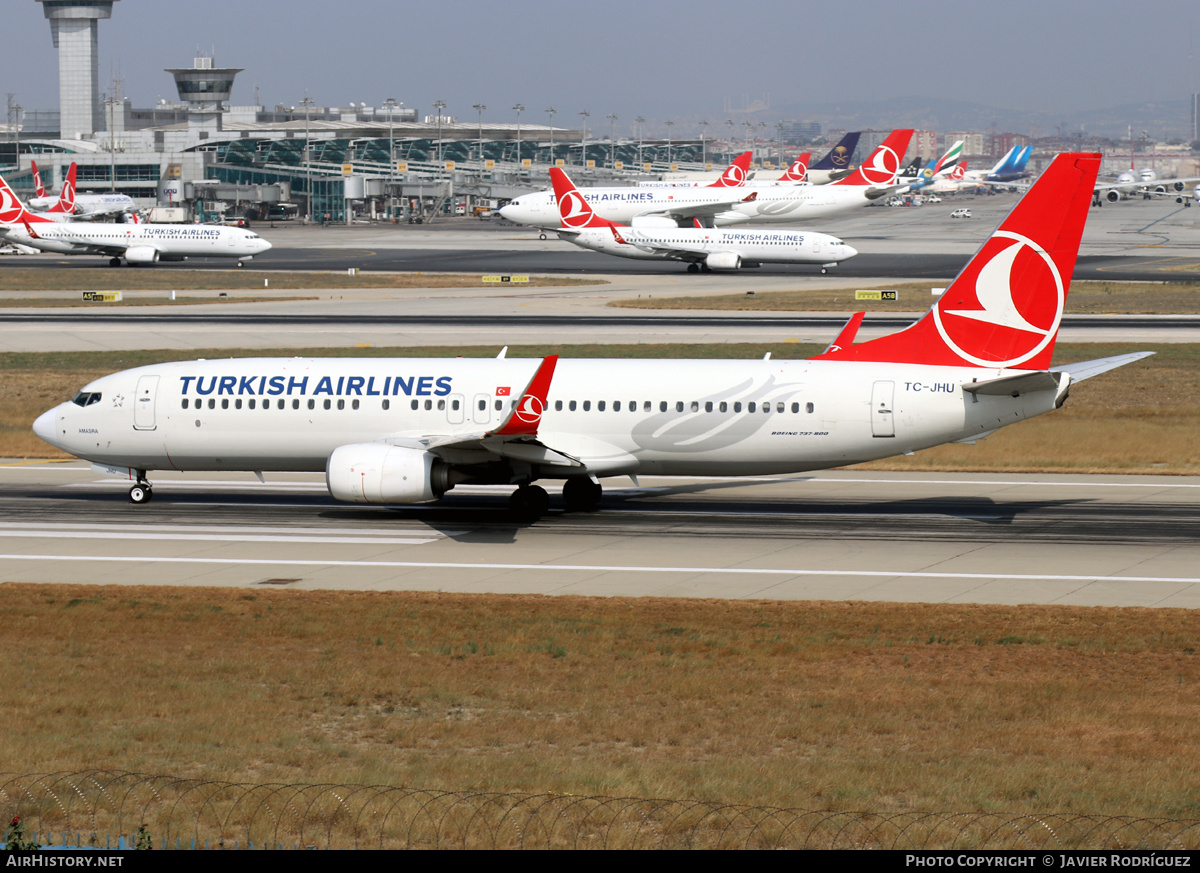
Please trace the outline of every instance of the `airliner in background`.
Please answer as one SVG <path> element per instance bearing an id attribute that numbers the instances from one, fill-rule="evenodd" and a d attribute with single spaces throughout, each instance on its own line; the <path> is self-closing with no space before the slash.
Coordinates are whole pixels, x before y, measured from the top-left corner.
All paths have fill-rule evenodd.
<path id="1" fill-rule="evenodd" d="M 1032 151 L 1032 146 L 1022 146 L 1018 145 L 1013 147 L 989 170 L 968 171 L 965 178 L 970 181 L 981 183 L 1002 183 L 1015 181 L 1028 177 L 1026 166 Z"/>
<path id="2" fill-rule="evenodd" d="M 94 470 L 131 479 L 130 500 L 143 504 L 151 498 L 150 471 L 322 471 L 334 499 L 366 504 L 400 505 L 433 502 L 461 483 L 514 484 L 510 507 L 524 519 L 547 510 L 550 497 L 538 480 L 560 480 L 568 509 L 590 508 L 602 497 L 601 478 L 642 474 L 742 476 L 782 474 L 848 465 L 956 442 L 974 442 L 1000 428 L 1061 407 L 1072 384 L 1146 356 L 1144 352 L 1051 367 L 1051 359 L 1100 161 L 1099 154 L 1060 154 L 924 317 L 900 332 L 855 344 L 861 312 L 852 318 L 827 351 L 809 360 L 560 360 L 555 354 L 540 359 L 390 358 L 256 358 L 170 362 L 126 370 L 91 381 L 72 399 L 44 413 L 32 425 L 41 440 L 94 464 Z"/>
<path id="3" fill-rule="evenodd" d="M 271 244 L 248 230 L 214 225 L 77 222 L 58 221 L 28 211 L 5 180 L 0 176 L 0 240 L 49 252 L 72 255 L 96 255 L 107 257 L 111 266 L 122 266 L 122 257 L 127 264 L 151 264 L 160 261 L 182 261 L 190 257 L 208 257 L 236 259 L 239 265 L 271 248 Z"/>
<path id="4" fill-rule="evenodd" d="M 908 192 L 916 192 L 931 185 L 939 179 L 943 178 L 955 170 L 961 157 L 964 142 L 960 140 L 955 142 L 940 158 L 931 161 L 922 169 L 912 175 L 901 174 L 899 181 L 907 184 Z M 965 172 L 965 161 L 961 167 Z"/>
<path id="5" fill-rule="evenodd" d="M 690 226 L 719 227 L 747 223 L 793 223 L 836 214 L 866 205 L 899 189 L 896 178 L 913 131 L 906 129 L 893 131 L 868 159 L 847 176 L 828 185 L 747 185 L 735 188 L 644 189 L 627 187 L 579 189 L 581 195 L 600 218 L 635 227 L 683 227 Z M 552 189 L 517 197 L 500 210 L 501 217 L 553 233 L 559 225 L 559 212 Z"/>
<path id="6" fill-rule="evenodd" d="M 1200 181 L 1200 177 L 1160 178 L 1156 170 L 1147 167 L 1137 171 L 1131 163 L 1130 170 L 1121 173 L 1114 181 L 1097 183 L 1094 193 L 1094 204 L 1098 206 L 1106 202 L 1113 203 L 1139 196 L 1145 199 L 1164 196 L 1175 198 L 1176 202 L 1191 205 L 1186 192 L 1186 186 Z M 1200 188 L 1195 193 L 1196 198 L 1200 198 Z"/>
<path id="7" fill-rule="evenodd" d="M 36 197 L 28 201 L 30 209 L 49 216 L 57 215 L 91 220 L 134 213 L 136 209 L 134 202 L 129 196 L 115 193 L 95 195 L 78 194 L 76 188 L 77 165 L 72 161 L 58 197 L 48 196 L 35 161 L 31 163 L 35 186 Z"/>
<path id="8" fill-rule="evenodd" d="M 639 181 L 636 187 L 661 188 L 722 188 L 739 187 L 745 185 L 749 176 L 749 170 L 753 155 L 752 151 L 746 151 L 737 157 L 715 181 L 691 181 L 685 180 Z"/>
<path id="9" fill-rule="evenodd" d="M 823 272 L 858 253 L 838 238 L 811 231 L 702 228 L 635 229 L 599 218 L 563 170 L 552 166 L 550 173 L 562 224 L 556 231 L 559 237 L 580 247 L 606 254 L 635 259 L 685 261 L 689 272 L 730 271 L 759 266 L 764 263 L 797 264 L 818 264 Z"/>
<path id="10" fill-rule="evenodd" d="M 849 175 L 855 169 L 852 160 L 861 135 L 861 131 L 848 132 L 824 157 L 808 167 L 807 180 L 815 184 L 827 184 Z"/>

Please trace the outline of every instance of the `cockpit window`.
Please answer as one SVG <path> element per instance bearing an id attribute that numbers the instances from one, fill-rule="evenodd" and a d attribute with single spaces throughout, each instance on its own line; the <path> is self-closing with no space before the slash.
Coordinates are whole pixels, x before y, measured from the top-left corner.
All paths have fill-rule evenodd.
<path id="1" fill-rule="evenodd" d="M 85 392 L 81 391 L 73 398 L 72 402 L 77 406 L 84 407 L 92 405 L 99 402 L 101 398 L 101 392 Z"/>

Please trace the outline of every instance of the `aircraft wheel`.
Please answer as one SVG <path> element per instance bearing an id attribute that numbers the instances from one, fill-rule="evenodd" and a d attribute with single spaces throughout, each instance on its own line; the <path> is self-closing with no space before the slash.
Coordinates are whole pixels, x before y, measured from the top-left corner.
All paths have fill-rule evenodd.
<path id="1" fill-rule="evenodd" d="M 539 240 L 543 240 L 543 241 L 547 239 L 547 237 L 545 233 L 539 233 Z"/>
<path id="2" fill-rule="evenodd" d="M 700 271 L 700 267 L 698 263 L 693 262 L 688 264 L 687 269 L 688 273 L 696 273 Z"/>
<path id="3" fill-rule="evenodd" d="M 509 503 L 511 512 L 519 519 L 525 521 L 534 521 L 549 509 L 549 496 L 544 488 L 534 485 L 522 485 L 511 495 Z"/>
<path id="4" fill-rule="evenodd" d="M 148 484 L 140 483 L 131 488 L 129 492 L 129 497 L 132 503 L 140 505 L 148 503 L 152 498 L 152 489 Z"/>
<path id="5" fill-rule="evenodd" d="M 110 259 L 109 264 L 112 267 L 121 267 L 121 259 L 118 257 L 114 257 Z"/>
<path id="6" fill-rule="evenodd" d="M 236 265 L 240 268 L 242 268 L 244 265 L 243 261 L 239 260 Z"/>
<path id="7" fill-rule="evenodd" d="M 824 267 L 822 267 L 820 271 L 823 275 L 828 273 L 828 269 Z"/>
<path id="8" fill-rule="evenodd" d="M 603 489 L 601 484 L 585 477 L 568 478 L 563 485 L 562 494 L 568 509 L 576 511 L 584 511 L 592 509 L 596 506 L 601 498 Z"/>

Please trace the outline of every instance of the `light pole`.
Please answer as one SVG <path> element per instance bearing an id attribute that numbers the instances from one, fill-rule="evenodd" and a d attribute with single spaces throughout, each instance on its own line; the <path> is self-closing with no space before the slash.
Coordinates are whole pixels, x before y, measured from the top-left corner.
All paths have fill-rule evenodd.
<path id="1" fill-rule="evenodd" d="M 668 128 L 668 158 L 667 165 L 669 170 L 672 164 L 672 132 L 675 122 L 672 120 L 667 120 L 665 123 Z"/>
<path id="2" fill-rule="evenodd" d="M 606 117 L 610 122 L 610 169 L 615 169 L 615 141 L 614 130 L 615 122 L 619 117 L 615 114 L 610 114 Z"/>
<path id="3" fill-rule="evenodd" d="M 482 112 L 488 107 L 482 103 L 477 103 L 472 106 L 478 111 L 479 140 L 478 147 L 479 160 L 482 165 L 483 159 L 483 146 L 482 123 Z"/>
<path id="4" fill-rule="evenodd" d="M 388 187 L 388 218 L 391 218 L 394 207 L 394 172 L 396 164 L 394 150 L 393 112 L 398 102 L 390 97 L 383 101 L 388 110 L 389 130 L 389 158 Z"/>
<path id="5" fill-rule="evenodd" d="M 709 124 L 708 120 L 703 120 L 699 122 L 702 132 L 702 164 L 707 166 L 706 134 L 706 130 Z"/>
<path id="6" fill-rule="evenodd" d="M 586 109 L 579 112 L 583 120 L 583 126 L 581 141 L 581 168 L 586 169 L 587 163 L 586 154 L 587 132 L 587 121 L 590 116 L 590 112 Z"/>
<path id="7" fill-rule="evenodd" d="M 442 127 L 443 111 L 446 106 L 446 101 L 436 100 L 433 105 L 437 111 L 438 131 L 438 149 L 437 147 L 438 162 L 442 163 Z"/>
<path id="8" fill-rule="evenodd" d="M 753 123 L 746 121 L 742 123 L 748 130 L 747 150 L 751 151 L 751 160 L 753 163 L 754 157 L 754 137 L 753 139 L 754 130 Z"/>
<path id="9" fill-rule="evenodd" d="M 552 167 L 554 164 L 554 140 L 553 117 L 557 110 L 552 107 L 545 110 L 548 115 L 550 120 L 549 124 L 550 132 L 550 154 L 549 163 Z"/>
<path id="10" fill-rule="evenodd" d="M 301 102 L 305 112 L 305 151 L 306 191 L 308 199 L 308 215 L 310 223 L 313 215 L 313 195 L 311 173 L 310 148 L 310 130 L 309 117 L 311 109 L 316 104 L 307 94 Z"/>
<path id="11" fill-rule="evenodd" d="M 522 104 L 518 103 L 511 108 L 517 112 L 517 163 L 519 168 L 521 165 L 521 138 L 520 113 L 526 109 Z"/>
<path id="12" fill-rule="evenodd" d="M 643 162 L 643 134 L 645 119 L 640 115 L 634 118 L 634 121 L 638 131 L 638 157 L 639 171 L 641 171 Z"/>
<path id="13" fill-rule="evenodd" d="M 784 156 L 783 143 L 783 138 L 784 124 L 780 122 L 776 124 L 777 136 L 777 159 L 781 167 L 785 165 L 786 159 Z"/>
<path id="14" fill-rule="evenodd" d="M 728 143 L 727 148 L 727 155 L 730 149 L 736 149 L 736 145 L 734 143 L 734 122 L 730 119 L 726 119 L 725 124 L 728 127 L 727 138 Z"/>

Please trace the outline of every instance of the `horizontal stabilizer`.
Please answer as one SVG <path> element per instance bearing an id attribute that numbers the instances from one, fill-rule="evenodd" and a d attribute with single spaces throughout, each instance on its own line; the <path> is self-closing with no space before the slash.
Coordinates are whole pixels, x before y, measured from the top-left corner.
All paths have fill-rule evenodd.
<path id="1" fill-rule="evenodd" d="M 1052 372 L 1065 372 L 1070 375 L 1072 382 L 1078 382 L 1134 362 L 1154 354 L 1154 352 L 1147 351 L 1116 356 L 1071 364 L 1061 365 L 1050 368 Z"/>
<path id="2" fill-rule="evenodd" d="M 1036 371 L 977 382 L 965 383 L 961 386 L 965 392 L 981 395 L 1014 396 L 1041 391 L 1057 391 L 1060 385 L 1061 376 L 1048 371 Z"/>

